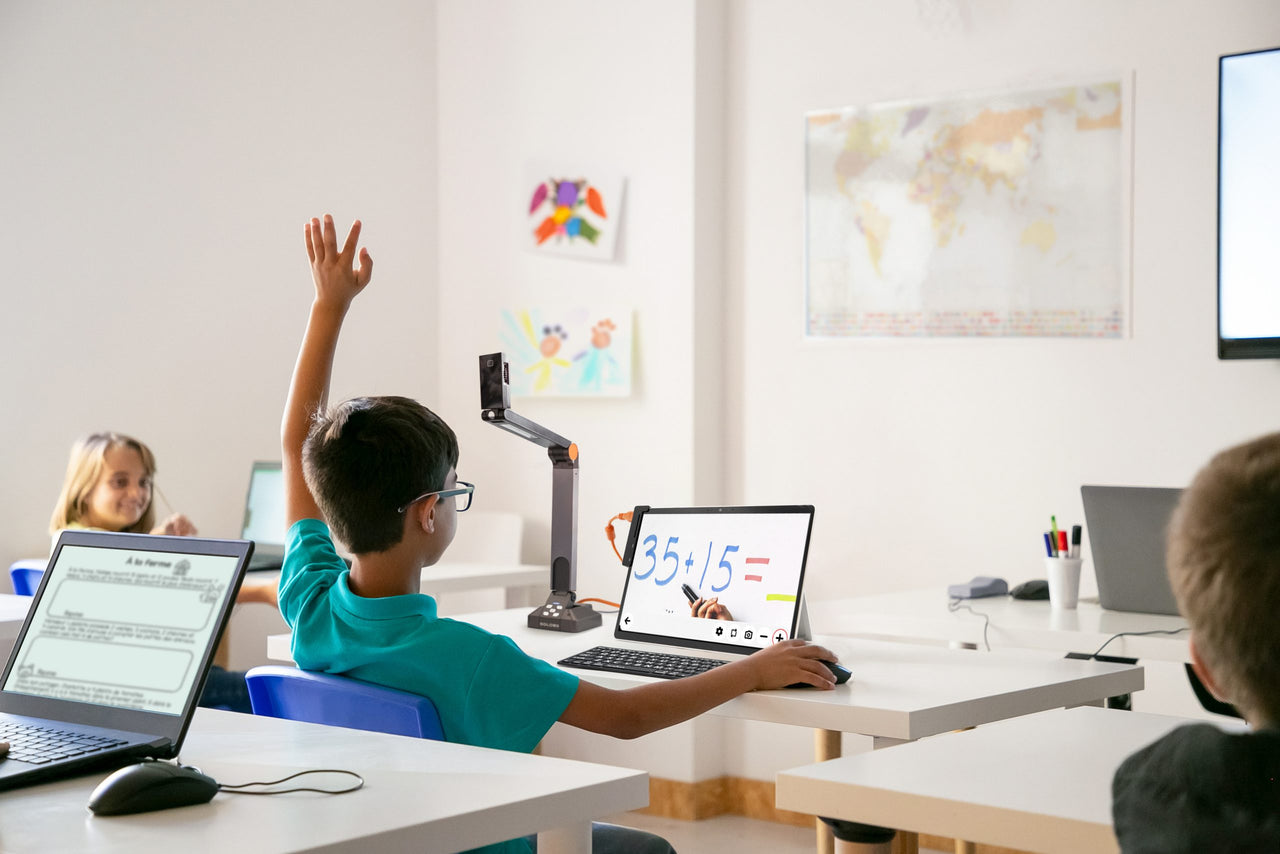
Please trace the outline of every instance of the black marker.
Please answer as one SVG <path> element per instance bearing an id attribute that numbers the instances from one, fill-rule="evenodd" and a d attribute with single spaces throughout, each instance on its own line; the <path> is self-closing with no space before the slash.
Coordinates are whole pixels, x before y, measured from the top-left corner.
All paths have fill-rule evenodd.
<path id="1" fill-rule="evenodd" d="M 691 586 L 686 583 L 682 584 L 682 590 L 692 605 L 695 602 L 700 598 Z"/>

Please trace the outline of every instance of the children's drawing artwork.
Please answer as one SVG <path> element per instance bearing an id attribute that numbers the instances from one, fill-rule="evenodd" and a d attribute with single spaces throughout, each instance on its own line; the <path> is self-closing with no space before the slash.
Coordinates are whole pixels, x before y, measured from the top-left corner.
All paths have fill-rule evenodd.
<path id="1" fill-rule="evenodd" d="M 513 395 L 548 397 L 627 397 L 631 392 L 632 323 L 630 309 L 574 307 L 565 309 L 527 308 L 502 311 L 500 339 L 510 367 L 510 387 Z"/>
<path id="2" fill-rule="evenodd" d="M 536 171 L 531 169 L 526 172 L 529 197 L 526 223 L 530 249 L 542 253 L 553 253 L 598 260 L 613 260 L 620 224 L 624 179 L 620 176 L 559 171 Z"/>

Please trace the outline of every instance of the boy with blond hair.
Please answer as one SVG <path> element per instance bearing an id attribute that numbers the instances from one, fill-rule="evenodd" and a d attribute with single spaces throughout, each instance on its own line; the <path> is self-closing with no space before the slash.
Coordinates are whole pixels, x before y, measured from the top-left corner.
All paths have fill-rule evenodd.
<path id="1" fill-rule="evenodd" d="M 1183 726 L 1124 761 L 1113 779 L 1113 816 L 1117 837 L 1125 854 L 1225 851 L 1236 852 L 1280 852 L 1280 668 L 1280 433 L 1271 434 L 1218 453 L 1198 474 L 1183 495 L 1169 525 L 1167 569 L 1180 609 L 1190 625 L 1191 666 L 1212 694 L 1235 705 L 1252 727 L 1247 733 L 1229 733 L 1207 723 Z"/>

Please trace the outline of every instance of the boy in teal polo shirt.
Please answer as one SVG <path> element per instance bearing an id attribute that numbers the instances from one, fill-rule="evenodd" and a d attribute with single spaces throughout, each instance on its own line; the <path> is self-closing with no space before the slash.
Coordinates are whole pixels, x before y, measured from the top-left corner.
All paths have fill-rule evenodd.
<path id="1" fill-rule="evenodd" d="M 458 444 L 450 427 L 423 405 L 402 397 L 356 398 L 326 411 L 332 365 L 341 326 L 351 302 L 370 281 L 373 262 L 366 248 L 356 251 L 361 225 L 356 220 L 340 249 L 331 216 L 307 223 L 305 237 L 316 292 L 282 420 L 282 456 L 289 538 L 279 589 L 280 609 L 293 630 L 292 652 L 300 667 L 345 675 L 427 696 L 436 704 L 447 740 L 481 746 L 530 751 L 555 721 L 620 738 L 634 738 L 697 716 L 745 692 L 803 683 L 829 690 L 836 683 L 821 660 L 837 660 L 830 649 L 796 640 L 786 641 L 701 675 L 618 690 L 601 687 L 524 654 L 511 640 L 461 622 L 437 617 L 434 599 L 419 592 L 421 568 L 437 562 L 453 538 L 457 520 L 457 478 Z M 350 571 L 334 551 L 329 526 L 354 554 Z M 633 836 L 619 850 L 648 850 Z"/>

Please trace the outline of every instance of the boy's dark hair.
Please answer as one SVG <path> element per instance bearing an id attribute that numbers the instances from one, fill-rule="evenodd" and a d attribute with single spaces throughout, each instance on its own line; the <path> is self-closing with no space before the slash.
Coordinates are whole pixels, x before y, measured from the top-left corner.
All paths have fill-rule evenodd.
<path id="1" fill-rule="evenodd" d="M 449 470 L 457 465 L 459 449 L 455 434 L 444 421 L 416 400 L 395 396 L 356 398 L 343 402 L 326 413 L 317 412 L 303 448 L 303 463 L 305 480 L 336 537 L 355 554 L 384 551 L 398 544 L 402 537 L 404 515 L 397 510 L 425 492 L 443 489 Z"/>
<path id="2" fill-rule="evenodd" d="M 1253 721 L 1280 722 L 1280 632 L 1274 627 L 1280 610 L 1280 433 L 1274 433 L 1220 452 L 1200 471 L 1182 497 L 1170 525 L 1168 541 L 1168 573 L 1180 607 L 1196 637 L 1196 647 L 1224 693 Z"/>

